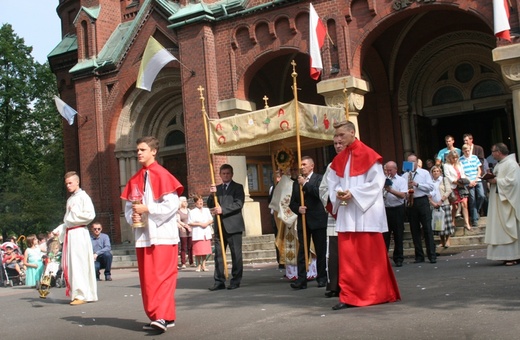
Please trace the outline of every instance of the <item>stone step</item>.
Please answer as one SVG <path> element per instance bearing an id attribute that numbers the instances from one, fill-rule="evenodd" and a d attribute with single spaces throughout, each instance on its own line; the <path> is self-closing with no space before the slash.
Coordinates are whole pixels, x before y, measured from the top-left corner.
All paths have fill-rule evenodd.
<path id="1" fill-rule="evenodd" d="M 439 246 L 440 240 L 438 236 L 433 237 L 437 245 L 437 252 L 442 255 L 460 252 L 464 250 L 482 248 L 486 247 L 484 242 L 486 218 L 482 217 L 479 222 L 479 227 L 469 231 L 465 230 L 463 220 L 457 218 L 454 236 L 450 237 L 450 248 L 443 248 Z M 274 235 L 268 235 L 245 237 L 243 239 L 243 254 L 244 264 L 265 263 L 276 262 L 276 254 L 274 242 Z M 113 268 L 130 268 L 137 267 L 137 262 L 134 245 L 126 242 L 125 244 L 113 245 L 112 250 L 114 257 L 113 264 Z M 404 256 L 414 256 L 414 248 L 408 223 L 406 223 L 404 237 Z M 226 255 L 228 266 L 231 266 L 231 256 L 228 247 Z M 212 256 L 208 261 L 208 265 L 214 264 Z M 393 245 L 391 241 L 390 248 L 390 255 L 393 250 Z"/>

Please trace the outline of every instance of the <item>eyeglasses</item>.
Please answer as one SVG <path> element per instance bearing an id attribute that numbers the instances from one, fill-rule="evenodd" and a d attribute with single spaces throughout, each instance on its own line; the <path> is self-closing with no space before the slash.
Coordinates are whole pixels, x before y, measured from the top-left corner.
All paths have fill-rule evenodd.
<path id="1" fill-rule="evenodd" d="M 500 150 L 494 149 L 496 150 L 491 150 L 492 154 L 494 152 L 498 152 Z"/>
<path id="2" fill-rule="evenodd" d="M 94 231 L 99 231 L 102 229 L 100 228 L 93 228 Z"/>

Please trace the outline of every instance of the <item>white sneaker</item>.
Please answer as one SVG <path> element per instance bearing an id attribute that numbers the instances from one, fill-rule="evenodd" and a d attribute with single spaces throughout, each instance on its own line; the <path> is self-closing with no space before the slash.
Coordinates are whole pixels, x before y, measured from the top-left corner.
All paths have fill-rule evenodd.
<path id="1" fill-rule="evenodd" d="M 152 323 L 147 324 L 143 325 L 142 329 L 145 330 L 152 330 L 159 329 L 152 326 Z M 163 321 L 166 323 L 166 328 L 171 328 L 175 326 L 175 321 L 165 321 L 161 319 Z M 153 321 L 155 322 L 159 321 L 158 319 L 157 321 Z M 161 329 L 162 331 L 162 328 Z"/>

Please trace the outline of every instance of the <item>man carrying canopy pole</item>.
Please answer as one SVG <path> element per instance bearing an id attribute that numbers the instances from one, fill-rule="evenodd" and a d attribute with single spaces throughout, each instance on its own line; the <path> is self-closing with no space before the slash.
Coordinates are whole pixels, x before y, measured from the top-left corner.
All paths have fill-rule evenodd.
<path id="1" fill-rule="evenodd" d="M 294 184 L 291 199 L 290 207 L 293 212 L 298 214 L 298 237 L 299 241 L 298 256 L 298 279 L 290 285 L 294 289 L 305 289 L 307 285 L 308 258 L 309 240 L 307 236 L 307 221 L 309 221 L 309 227 L 316 251 L 317 261 L 317 275 L 316 279 L 319 287 L 325 287 L 327 279 L 326 272 L 326 242 L 327 214 L 321 204 L 319 192 L 319 186 L 323 175 L 313 174 L 314 162 L 310 157 L 301 158 L 300 134 L 297 88 L 295 67 L 296 63 L 292 61 L 293 70 L 292 74 L 293 80 L 293 89 L 295 105 L 295 121 L 298 161 L 301 171 L 297 181 Z"/>
<path id="2" fill-rule="evenodd" d="M 215 182 L 214 169 L 210 151 L 209 140 L 208 122 L 204 103 L 203 88 L 199 86 L 200 97 L 204 122 L 206 142 L 207 144 L 211 181 L 210 192 L 213 194 L 208 197 L 207 204 L 216 220 L 218 236 L 215 240 L 215 265 L 214 276 L 215 282 L 213 286 L 208 289 L 211 291 L 225 289 L 225 282 L 228 278 L 228 274 L 226 256 L 226 245 L 230 245 L 233 266 L 232 271 L 233 276 L 228 289 L 234 289 L 239 288 L 243 271 L 242 248 L 242 234 L 245 229 L 245 225 L 243 219 L 241 211 L 245 200 L 245 194 L 242 185 L 232 181 L 233 171 L 231 166 L 225 167 L 225 165 L 221 166 L 219 173 L 224 183 L 217 188 Z M 222 206 L 219 203 L 219 196 L 223 199 Z"/>

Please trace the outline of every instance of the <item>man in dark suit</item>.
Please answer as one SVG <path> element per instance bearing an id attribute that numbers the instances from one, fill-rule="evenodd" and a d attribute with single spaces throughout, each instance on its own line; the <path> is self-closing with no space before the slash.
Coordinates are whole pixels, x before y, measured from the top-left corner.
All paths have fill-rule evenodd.
<path id="1" fill-rule="evenodd" d="M 294 213 L 298 214 L 298 238 L 299 244 L 297 266 L 298 264 L 298 279 L 293 283 L 291 283 L 291 287 L 295 289 L 303 289 L 307 288 L 307 277 L 304 248 L 302 216 L 305 215 L 306 222 L 307 244 L 307 249 L 309 249 L 311 237 L 315 248 L 317 260 L 317 275 L 316 280 L 319 287 L 325 287 L 327 283 L 326 265 L 327 229 L 327 222 L 328 216 L 321 202 L 319 191 L 322 176 L 313 172 L 314 166 L 314 162 L 311 157 L 303 156 L 301 163 L 301 174 L 294 183 L 290 204 L 290 208 Z M 301 203 L 300 188 L 301 185 L 304 198 L 304 204 Z"/>
<path id="2" fill-rule="evenodd" d="M 230 284 L 227 288 L 231 290 L 239 288 L 242 277 L 243 271 L 242 240 L 242 234 L 245 228 L 242 212 L 245 198 L 244 187 L 240 184 L 232 181 L 233 173 L 232 165 L 224 164 L 220 167 L 220 176 L 223 183 L 217 187 L 212 185 L 209 192 L 216 193 L 218 200 L 218 207 L 215 203 L 214 195 L 210 195 L 208 199 L 207 204 L 215 218 L 214 226 L 215 232 L 214 242 L 215 248 L 215 263 L 214 278 L 215 282 L 213 287 L 209 288 L 210 291 L 225 289 L 225 278 L 223 258 L 221 242 L 217 220 L 217 215 L 220 215 L 223 235 L 224 250 L 229 243 L 232 260 L 232 276 Z"/>

